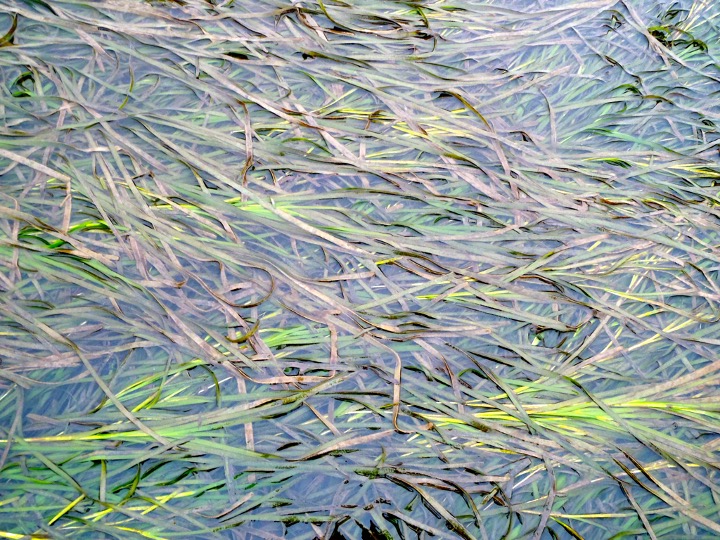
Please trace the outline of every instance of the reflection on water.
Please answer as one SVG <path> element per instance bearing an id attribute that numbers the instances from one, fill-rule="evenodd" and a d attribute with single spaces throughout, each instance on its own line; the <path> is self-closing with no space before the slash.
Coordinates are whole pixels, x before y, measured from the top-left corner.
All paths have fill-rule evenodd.
<path id="1" fill-rule="evenodd" d="M 623 532 L 647 533 L 638 506 L 649 513 L 657 535 L 708 532 L 715 514 L 687 515 L 637 479 L 644 473 L 701 508 L 714 498 L 715 394 L 697 373 L 717 357 L 717 99 L 715 7 L 706 2 L 586 2 L 542 1 L 393 4 L 200 2 L 29 3 L 5 1 L 2 29 L 19 20 L 13 42 L 0 47 L 1 218 L 0 438 L 14 440 L 1 460 L 11 501 L 2 529 L 31 535 L 81 494 L 82 500 L 57 517 L 57 534 L 116 534 L 117 523 L 169 536 L 248 538 L 367 538 L 386 529 L 392 537 L 520 538 L 570 534 L 564 523 L 590 538 Z M 13 523 L 14 506 L 40 508 L 24 525 Z"/>

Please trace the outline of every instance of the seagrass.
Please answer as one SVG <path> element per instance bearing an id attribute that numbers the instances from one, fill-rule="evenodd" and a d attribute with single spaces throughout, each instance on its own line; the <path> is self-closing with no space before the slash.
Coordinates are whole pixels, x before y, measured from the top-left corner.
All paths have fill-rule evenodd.
<path id="1" fill-rule="evenodd" d="M 488 0 L 348 1 L 230 0 L 0 0 L 0 538 L 220 538 L 375 539 L 716 538 L 720 533 L 718 455 L 720 424 L 720 221 L 719 117 L 720 7 L 710 0 L 650 1 Z"/>

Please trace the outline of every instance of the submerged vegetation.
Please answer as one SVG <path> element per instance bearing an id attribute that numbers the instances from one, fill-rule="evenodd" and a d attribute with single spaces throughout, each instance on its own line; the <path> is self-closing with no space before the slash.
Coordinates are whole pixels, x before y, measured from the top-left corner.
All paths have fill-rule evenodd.
<path id="1" fill-rule="evenodd" d="M 162 1 L 0 0 L 0 538 L 384 538 L 545 539 L 558 538 L 717 538 L 720 533 L 720 135 L 720 6 L 713 0 L 411 0 L 206 0 Z"/>

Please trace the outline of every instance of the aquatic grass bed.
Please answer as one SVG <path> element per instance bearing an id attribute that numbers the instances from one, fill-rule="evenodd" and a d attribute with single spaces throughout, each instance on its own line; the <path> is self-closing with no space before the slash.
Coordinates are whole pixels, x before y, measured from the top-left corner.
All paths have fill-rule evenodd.
<path id="1" fill-rule="evenodd" d="M 480 538 L 716 538 L 719 533 L 720 338 L 720 170 L 718 163 L 720 9 L 711 1 L 416 1 L 90 1 L 0 0 L 0 538 Z"/>

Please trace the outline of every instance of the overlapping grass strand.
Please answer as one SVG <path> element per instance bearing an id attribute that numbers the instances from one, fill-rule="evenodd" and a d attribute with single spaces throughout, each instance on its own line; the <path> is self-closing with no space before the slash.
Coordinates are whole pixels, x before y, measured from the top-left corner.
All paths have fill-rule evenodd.
<path id="1" fill-rule="evenodd" d="M 718 165 L 720 10 L 711 0 L 468 1 L 206 0 L 158 1 L 0 0 L 0 531 L 1 538 L 466 538 L 716 538 L 719 533 L 720 169 Z"/>

